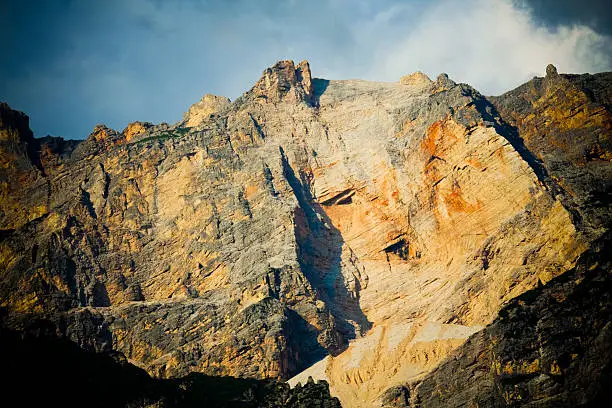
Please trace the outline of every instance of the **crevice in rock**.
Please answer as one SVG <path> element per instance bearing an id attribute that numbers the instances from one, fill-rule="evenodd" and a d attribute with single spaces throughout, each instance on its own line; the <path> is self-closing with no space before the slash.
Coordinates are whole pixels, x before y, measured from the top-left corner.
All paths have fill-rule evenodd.
<path id="1" fill-rule="evenodd" d="M 261 125 L 259 123 L 253 116 L 251 113 L 248 113 L 250 120 L 251 118 L 252 124 L 253 126 L 261 140 L 265 140 L 265 134 L 262 129 Z"/>
<path id="2" fill-rule="evenodd" d="M 387 255 L 387 260 L 389 260 L 389 254 L 393 254 L 402 260 L 408 260 L 409 258 L 410 248 L 409 243 L 404 239 L 402 238 L 384 248 L 384 251 Z"/>
<path id="3" fill-rule="evenodd" d="M 264 162 L 263 165 L 263 172 L 265 183 L 266 186 L 270 194 L 274 197 L 278 197 L 278 192 L 276 192 L 273 181 L 274 179 L 273 175 L 268 165 Z"/>
<path id="4" fill-rule="evenodd" d="M 97 215 L 95 211 L 95 209 L 90 197 L 90 193 L 86 190 L 85 189 L 81 189 L 81 202 L 86 208 L 89 214 L 93 219 L 97 219 Z"/>
<path id="5" fill-rule="evenodd" d="M 298 202 L 299 207 L 296 212 L 295 227 L 295 234 L 298 247 L 298 261 L 303 272 L 317 292 L 318 296 L 327 304 L 336 321 L 338 329 L 346 340 L 355 338 L 369 329 L 371 324 L 359 306 L 359 295 L 351 293 L 345 285 L 342 273 L 342 249 L 344 245 L 344 240 L 339 230 L 335 228 L 320 204 L 314 200 L 306 181 L 298 179 L 288 161 L 283 149 L 279 146 L 283 169 L 283 174 L 290 186 Z M 334 355 L 342 350 L 330 350 Z"/>
<path id="6" fill-rule="evenodd" d="M 354 188 L 350 188 L 339 192 L 331 197 L 319 203 L 324 206 L 339 205 L 349 204 L 352 203 L 352 197 L 356 192 Z"/>

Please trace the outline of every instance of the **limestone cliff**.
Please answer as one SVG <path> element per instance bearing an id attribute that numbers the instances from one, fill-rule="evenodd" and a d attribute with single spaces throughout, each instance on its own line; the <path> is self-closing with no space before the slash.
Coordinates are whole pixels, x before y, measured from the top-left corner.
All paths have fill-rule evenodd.
<path id="1" fill-rule="evenodd" d="M 184 125 L 187 127 L 194 127 L 208 120 L 212 114 L 213 115 L 222 110 L 230 105 L 230 100 L 224 97 L 208 94 L 206 94 L 199 102 L 191 106 L 188 112 L 184 116 Z"/>
<path id="2" fill-rule="evenodd" d="M 475 333 L 485 333 L 507 303 L 575 269 L 578 258 L 608 231 L 610 223 L 611 146 L 610 73 L 582 76 L 557 74 L 556 70 L 500 97 L 486 98 L 468 85 L 455 83 L 443 73 L 434 82 L 419 72 L 392 83 L 313 79 L 308 62 L 281 61 L 265 71 L 253 88 L 234 101 L 207 95 L 175 125 L 134 122 L 121 133 L 100 125 L 80 144 L 56 138 L 33 139 L 25 116 L 1 104 L 0 303 L 8 311 L 7 324 L 14 328 L 33 316 L 53 321 L 61 335 L 88 349 L 119 352 L 155 377 L 178 377 L 194 372 L 242 377 L 291 379 L 291 385 L 310 376 L 329 381 L 331 391 L 346 407 L 373 406 L 386 396 L 408 392 Z"/>
<path id="3" fill-rule="evenodd" d="M 581 256 L 575 268 L 565 274 L 554 279 L 547 285 L 533 289 L 514 299 L 500 311 L 498 318 L 488 327 L 472 336 L 437 368 L 418 381 L 390 389 L 381 398 L 382 406 L 390 407 L 526 406 L 552 407 L 561 406 L 606 406 L 612 397 L 612 391 L 609 386 L 612 372 L 612 328 L 609 317 L 612 313 L 611 260 L 610 237 L 608 233 L 604 238 L 596 241 L 591 249 Z"/>

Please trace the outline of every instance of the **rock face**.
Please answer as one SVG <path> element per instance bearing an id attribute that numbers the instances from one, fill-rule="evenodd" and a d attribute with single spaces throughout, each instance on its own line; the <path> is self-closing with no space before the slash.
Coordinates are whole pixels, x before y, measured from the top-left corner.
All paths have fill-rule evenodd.
<path id="1" fill-rule="evenodd" d="M 328 381 L 331 391 L 348 407 L 416 403 L 429 406 L 446 357 L 467 346 L 474 353 L 485 353 L 492 329 L 501 340 L 511 328 L 499 323 L 498 313 L 509 302 L 573 275 L 580 255 L 605 238 L 610 224 L 610 89 L 611 74 L 576 76 L 547 72 L 547 78 L 536 79 L 500 97 L 486 98 L 466 84 L 457 84 L 442 73 L 434 82 L 417 72 L 396 83 L 313 79 L 307 62 L 282 61 L 267 69 L 254 87 L 233 102 L 217 97 L 205 97 L 176 125 L 131 124 L 121 133 L 98 125 L 87 139 L 77 144 L 54 138 L 32 139 L 25 116 L 1 105 L 1 167 L 0 304 L 7 309 L 9 328 L 35 316 L 55 323 L 59 333 L 80 346 L 102 352 L 119 352 L 155 377 L 179 377 L 193 372 L 240 377 L 289 379 L 292 385 L 311 377 Z M 596 382 L 603 378 L 579 352 L 576 362 Z M 533 310 L 545 310 L 555 322 L 557 305 L 534 303 Z M 495 348 L 505 365 L 517 346 Z M 504 394 L 482 392 L 492 405 L 503 404 Z M 596 399 L 596 387 L 583 392 L 583 401 Z M 544 386 L 537 396 L 557 395 L 554 387 Z M 464 381 L 465 377 L 445 374 L 448 381 Z M 580 344 L 590 344 L 591 331 Z"/>
<path id="2" fill-rule="evenodd" d="M 0 103 L 0 201 L 1 205 L 0 216 L 0 230 L 7 230 L 17 229 L 48 212 L 47 211 L 48 184 L 37 165 L 40 165 L 39 160 L 34 153 L 35 140 L 29 126 L 29 118 L 24 114 L 13 110 L 5 103 Z"/>
<path id="3" fill-rule="evenodd" d="M 609 319 L 612 314 L 612 251 L 609 233 L 604 238 L 594 243 L 593 248 L 581 256 L 575 268 L 545 285 L 527 292 L 513 300 L 501 310 L 497 319 L 484 330 L 474 335 L 449 358 L 423 379 L 409 385 L 392 388 L 383 398 L 383 406 L 390 407 L 527 406 L 549 407 L 564 406 L 605 406 L 612 397 L 610 386 L 612 370 L 612 326 Z"/>
<path id="4" fill-rule="evenodd" d="M 224 97 L 208 94 L 206 94 L 199 102 L 191 106 L 188 112 L 184 116 L 184 122 L 186 127 L 194 127 L 210 119 L 210 116 L 227 108 L 230 104 L 230 100 Z"/>
<path id="5" fill-rule="evenodd" d="M 124 136 L 126 141 L 129 142 L 141 135 L 146 133 L 154 126 L 150 123 L 146 122 L 141 122 L 137 121 L 129 124 L 123 131 L 122 133 Z"/>
<path id="6" fill-rule="evenodd" d="M 561 195 L 565 206 L 572 209 L 575 223 L 597 235 L 608 228 L 612 209 L 610 205 L 612 194 L 612 118 L 610 114 L 612 103 L 612 76 L 604 74 L 590 75 L 559 75 L 553 66 L 548 66 L 546 78 L 537 78 L 508 93 L 491 99 L 501 115 L 518 135 L 536 163 L 555 185 L 555 191 Z"/>

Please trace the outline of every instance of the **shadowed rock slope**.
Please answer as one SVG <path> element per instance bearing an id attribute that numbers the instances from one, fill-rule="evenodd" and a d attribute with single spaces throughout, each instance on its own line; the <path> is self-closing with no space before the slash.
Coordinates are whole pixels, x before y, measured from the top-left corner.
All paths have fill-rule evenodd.
<path id="1" fill-rule="evenodd" d="M 274 380 L 241 379 L 230 377 L 215 377 L 194 373 L 182 378 L 167 380 L 152 379 L 145 371 L 127 362 L 121 353 L 100 353 L 84 350 L 72 342 L 56 337 L 56 329 L 51 322 L 32 319 L 19 332 L 0 327 L 0 354 L 3 364 L 3 401 L 27 407 L 41 406 L 66 407 L 152 407 L 183 408 L 194 407 L 227 408 L 283 407 L 306 408 L 340 408 L 339 400 L 329 397 L 329 389 L 325 382 L 315 383 L 311 380 L 302 386 L 291 389 L 288 385 Z"/>
<path id="2" fill-rule="evenodd" d="M 33 139 L 26 116 L 1 104 L 0 113 L 0 304 L 7 309 L 9 323 L 24 315 L 52 321 L 61 336 L 93 351 L 123 353 L 129 361 L 156 378 L 182 377 L 194 372 L 217 376 L 288 379 L 292 385 L 309 377 L 328 380 L 331 391 L 347 408 L 378 405 L 388 389 L 421 380 L 470 337 L 492 323 L 508 302 L 575 269 L 578 258 L 608 231 L 610 224 L 611 141 L 610 74 L 564 75 L 549 66 L 547 74 L 499 97 L 486 98 L 468 85 L 455 83 L 443 73 L 434 82 L 419 72 L 392 83 L 315 79 L 307 62 L 282 61 L 264 71 L 259 82 L 233 102 L 209 94 L 189 109 L 183 120 L 175 125 L 134 122 L 121 132 L 98 125 L 85 141 L 75 142 L 53 137 Z"/>

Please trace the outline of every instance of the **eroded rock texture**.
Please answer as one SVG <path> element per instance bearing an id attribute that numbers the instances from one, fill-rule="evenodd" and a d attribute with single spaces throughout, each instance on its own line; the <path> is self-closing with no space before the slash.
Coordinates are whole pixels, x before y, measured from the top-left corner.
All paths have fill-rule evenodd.
<path id="1" fill-rule="evenodd" d="M 308 376 L 329 381 L 331 391 L 348 407 L 380 405 L 380 400 L 411 401 L 411 387 L 476 333 L 483 335 L 506 303 L 573 270 L 579 257 L 608 230 L 610 222 L 610 74 L 564 76 L 553 71 L 500 97 L 487 99 L 468 85 L 455 83 L 443 73 L 434 81 L 417 72 L 396 83 L 313 79 L 307 62 L 282 61 L 267 69 L 252 89 L 233 102 L 208 95 L 190 109 L 182 122 L 174 125 L 133 122 L 121 133 L 100 125 L 80 144 L 56 138 L 33 139 L 25 117 L 2 104 L 1 179 L 0 302 L 8 310 L 10 326 L 36 315 L 57 322 L 58 331 L 80 345 L 103 351 L 116 350 L 155 377 L 177 377 L 193 372 L 243 377 L 288 379 L 304 382 Z"/>
<path id="2" fill-rule="evenodd" d="M 592 248 L 581 256 L 575 268 L 551 281 L 548 285 L 531 290 L 514 299 L 500 311 L 499 316 L 490 326 L 474 335 L 449 358 L 423 379 L 409 385 L 393 388 L 382 398 L 383 406 L 392 407 L 527 406 L 531 407 L 584 406 L 606 406 L 612 397 L 610 386 L 612 379 L 612 326 L 609 319 L 612 314 L 612 251 L 609 235 L 595 242 Z"/>
<path id="3" fill-rule="evenodd" d="M 612 183 L 612 170 L 610 163 L 612 156 L 612 120 L 610 113 L 612 102 L 612 78 L 609 74 L 559 75 L 552 65 L 547 68 L 546 78 L 537 78 L 508 93 L 491 99 L 505 120 L 511 125 L 533 157 L 556 183 L 564 196 L 565 204 L 577 213 L 574 221 L 586 230 L 593 229 L 599 232 L 609 226 Z"/>

